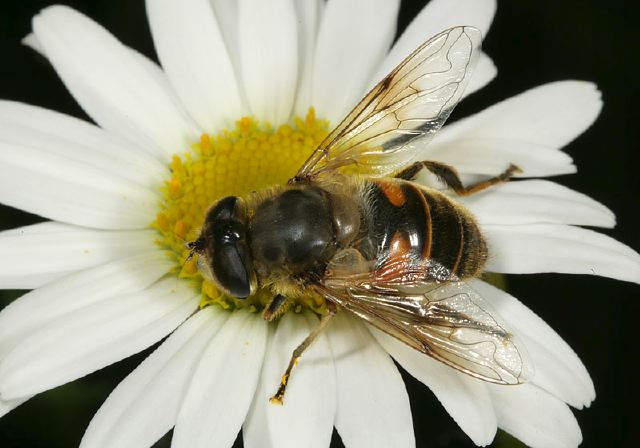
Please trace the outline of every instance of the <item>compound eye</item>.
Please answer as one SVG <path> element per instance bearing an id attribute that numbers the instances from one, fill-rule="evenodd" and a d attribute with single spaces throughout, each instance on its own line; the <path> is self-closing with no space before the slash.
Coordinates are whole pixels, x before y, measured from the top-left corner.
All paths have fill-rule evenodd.
<path id="1" fill-rule="evenodd" d="M 246 229 L 244 208 L 241 199 L 237 197 L 232 196 L 221 199 L 208 213 L 207 220 L 210 224 L 210 245 L 205 252 L 211 267 L 210 271 L 218 285 L 230 295 L 239 298 L 245 298 L 251 295 L 256 286 L 255 276 L 252 269 L 251 259 L 246 240 Z"/>
<path id="2" fill-rule="evenodd" d="M 216 244 L 216 255 L 213 259 L 213 271 L 218 282 L 227 290 L 229 294 L 237 298 L 247 298 L 251 293 L 251 277 L 249 265 L 249 258 L 247 248 L 244 239 L 234 240 L 227 236 Z"/>

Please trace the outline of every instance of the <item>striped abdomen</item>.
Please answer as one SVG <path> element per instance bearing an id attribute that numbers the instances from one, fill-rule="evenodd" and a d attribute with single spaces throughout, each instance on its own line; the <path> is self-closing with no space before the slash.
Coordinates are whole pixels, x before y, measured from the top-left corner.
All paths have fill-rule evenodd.
<path id="1" fill-rule="evenodd" d="M 427 189 L 410 182 L 392 179 L 370 181 L 367 190 L 367 200 L 369 205 L 368 234 L 363 246 L 368 246 L 370 254 L 381 260 L 392 260 L 409 255 L 416 260 L 432 260 L 443 266 L 460 279 L 477 276 L 481 273 L 487 258 L 486 244 L 474 219 L 466 210 L 435 190 Z M 368 248 L 363 247 L 366 254 Z"/>

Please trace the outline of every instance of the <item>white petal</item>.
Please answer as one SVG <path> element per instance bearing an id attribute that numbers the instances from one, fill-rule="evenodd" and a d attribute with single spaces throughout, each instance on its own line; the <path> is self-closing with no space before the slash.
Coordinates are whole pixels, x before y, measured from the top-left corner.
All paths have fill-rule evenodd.
<path id="1" fill-rule="evenodd" d="M 228 127 L 242 115 L 242 107 L 238 84 L 225 44 L 209 0 L 147 0 L 146 5 L 155 46 L 160 60 L 167 75 L 189 113 L 202 129 L 210 132 L 223 127 Z"/>
<path id="2" fill-rule="evenodd" d="M 180 407 L 186 393 L 189 382 L 206 346 L 226 320 L 229 314 L 213 307 L 209 307 L 200 311 L 186 321 L 155 351 L 116 387 L 95 415 L 85 433 L 80 446 L 96 448 L 119 447 L 150 447 L 175 425 Z"/>
<path id="3" fill-rule="evenodd" d="M 490 384 L 489 388 L 500 427 L 533 448 L 569 448 L 576 447 L 582 442 L 582 435 L 576 420 L 568 406 L 533 385 L 527 384 L 515 386 L 502 386 Z"/>
<path id="4" fill-rule="evenodd" d="M 330 348 L 325 334 L 321 334 L 302 356 L 293 371 L 288 383 L 283 405 L 271 404 L 268 399 L 275 393 L 293 351 L 318 323 L 318 319 L 312 314 L 300 315 L 289 313 L 281 318 L 265 359 L 258 388 L 243 431 L 244 444 L 249 448 L 261 448 L 270 446 L 280 448 L 295 447 L 326 448 L 330 443 L 335 413 L 336 399 L 336 389 L 333 361 Z"/>
<path id="5" fill-rule="evenodd" d="M 26 46 L 30 48 L 40 54 L 46 57 L 44 50 L 41 45 L 34 33 L 31 32 L 26 36 L 22 39 L 21 43 Z"/>
<path id="6" fill-rule="evenodd" d="M 270 2 L 259 0 L 240 0 L 238 4 L 238 28 L 242 75 L 246 93 L 252 114 L 259 119 L 278 125 L 286 122 L 292 111 L 298 74 L 297 25 L 293 0 L 274 0 Z"/>
<path id="7" fill-rule="evenodd" d="M 509 163 L 515 163 L 523 169 L 521 176 L 534 177 L 576 172 L 570 157 L 558 151 L 587 129 L 595 120 L 602 107 L 600 93 L 594 84 L 581 81 L 562 81 L 546 84 L 529 90 L 492 106 L 477 114 L 444 127 L 429 145 L 428 152 L 430 158 L 452 164 L 462 172 L 490 174 L 497 174 L 505 169 Z"/>
<path id="8" fill-rule="evenodd" d="M 555 183 L 543 180 L 524 180 L 501 184 L 483 192 L 464 198 L 455 197 L 466 206 L 477 217 L 481 224 L 498 224 L 511 225 L 545 223 L 572 224 L 605 227 L 613 227 L 615 223 L 615 216 L 608 208 L 587 196 Z"/>
<path id="9" fill-rule="evenodd" d="M 22 398 L 14 400 L 8 401 L 0 400 L 0 418 L 2 417 L 11 411 L 31 398 L 32 397 L 25 397 L 27 398 Z"/>
<path id="10" fill-rule="evenodd" d="M 246 448 L 275 448 L 268 434 L 267 406 L 262 405 L 258 406 L 257 403 L 260 397 L 265 394 L 261 390 L 263 387 L 262 382 L 262 378 L 264 370 L 264 363 L 268 362 L 275 332 L 277 325 L 269 325 L 265 357 L 263 364 L 262 369 L 253 401 L 245 419 L 242 429 L 243 446 Z"/>
<path id="11" fill-rule="evenodd" d="M 70 147 L 45 150 L 46 145 L 30 146 L 24 143 L 9 143 L 0 139 L 0 202 L 51 219 L 83 226 L 107 229 L 131 229 L 147 227 L 154 218 L 157 210 L 158 196 L 151 190 L 95 165 L 96 159 L 90 162 L 64 153 Z"/>
<path id="12" fill-rule="evenodd" d="M 490 271 L 508 273 L 529 273 L 554 272 L 597 275 L 633 282 L 640 283 L 640 255 L 629 247 L 605 235 L 590 230 L 571 226 L 546 224 L 513 226 L 491 225 L 482 226 L 487 240 L 490 254 L 486 269 Z"/>
<path id="13" fill-rule="evenodd" d="M 0 359 L 16 345 L 49 323 L 61 317 L 97 302 L 127 293 L 132 293 L 145 289 L 169 271 L 174 263 L 160 250 L 122 259 L 66 276 L 43 287 L 30 292 L 11 303 L 0 312 Z"/>
<path id="14" fill-rule="evenodd" d="M 294 0 L 294 4 L 298 21 L 298 58 L 300 70 L 298 78 L 298 86 L 296 96 L 294 112 L 301 116 L 305 115 L 311 105 L 311 81 L 313 73 L 314 58 L 318 31 L 324 6 L 323 0 Z"/>
<path id="15" fill-rule="evenodd" d="M 53 6 L 45 9 L 33 19 L 34 32 L 49 59 L 67 87 L 86 112 L 102 127 L 127 138 L 145 147 L 153 147 L 168 159 L 172 153 L 188 148 L 190 143 L 198 138 L 199 131 L 172 100 L 173 95 L 137 56 L 96 23 L 72 9 L 62 6 Z"/>
<path id="16" fill-rule="evenodd" d="M 107 132 L 96 126 L 73 117 L 38 107 L 10 101 L 0 101 L 0 142 L 36 148 L 44 152 L 56 154 L 107 172 L 112 175 L 122 177 L 131 182 L 154 189 L 170 175 L 168 169 L 155 158 L 136 146 Z"/>
<path id="17" fill-rule="evenodd" d="M 188 317 L 197 308 L 197 300 L 191 287 L 171 278 L 157 283 L 146 290 L 101 301 L 58 318 L 32 334 L 7 354 L 0 364 L 0 396 L 4 399 L 20 398 L 47 390 L 78 378 L 140 351 L 163 338 Z"/>
<path id="18" fill-rule="evenodd" d="M 170 97 L 175 104 L 180 104 L 180 100 L 172 89 L 172 87 L 161 68 L 154 62 L 134 49 L 128 48 L 129 51 L 147 73 L 150 76 L 164 89 L 166 94 Z M 34 33 L 29 33 L 22 41 L 23 44 L 28 46 L 45 58 L 48 58 L 47 54 Z M 160 158 L 164 159 L 166 155 L 160 148 L 155 148 L 142 146 L 138 146 L 138 148 L 157 157 L 159 151 Z M 131 141 L 129 144 L 133 144 Z"/>
<path id="19" fill-rule="evenodd" d="M 158 235 L 154 230 L 107 231 L 82 228 L 54 222 L 47 222 L 0 232 L 0 287 L 4 289 L 33 289 L 75 271 L 100 265 L 111 261 L 145 252 L 156 252 L 157 246 L 154 242 Z"/>
<path id="20" fill-rule="evenodd" d="M 472 282 L 473 287 L 486 299 L 505 321 L 511 323 L 512 327 L 518 331 L 529 354 L 534 363 L 535 375 L 532 382 L 564 401 L 577 408 L 581 408 L 585 405 L 589 405 L 595 398 L 595 391 L 593 383 L 585 367 L 578 357 L 568 344 L 550 327 L 532 311 L 512 296 L 487 283 L 478 280 Z"/>
<path id="21" fill-rule="evenodd" d="M 356 104 L 364 95 L 374 72 L 384 57 L 394 37 L 399 4 L 399 0 L 330 0 L 325 8 L 319 33 L 313 69 L 311 102 L 321 116 L 334 125 L 338 123 Z"/>
<path id="22" fill-rule="evenodd" d="M 241 73 L 240 55 L 238 37 L 238 0 L 209 0 L 213 7 L 214 14 L 225 43 L 228 55 L 232 63 L 235 72 L 239 79 L 239 73 Z"/>
<path id="23" fill-rule="evenodd" d="M 217 447 L 224 448 L 230 447 L 236 438 L 253 398 L 265 352 L 267 335 L 267 324 L 259 315 L 242 311 L 235 311 L 206 349 L 190 383 L 188 391 L 179 413 L 173 437 L 172 446 L 194 448 L 202 447 L 213 448 Z"/>
<path id="24" fill-rule="evenodd" d="M 469 25 L 478 28 L 482 33 L 483 37 L 486 36 L 496 10 L 496 0 L 431 0 L 414 19 L 405 30 L 396 42 L 378 70 L 376 78 L 379 80 L 395 67 L 416 48 L 433 36 L 450 27 L 461 25 Z"/>
<path id="25" fill-rule="evenodd" d="M 485 52 L 481 52 L 471 78 L 465 90 L 463 97 L 475 92 L 490 83 L 497 75 L 497 68 L 489 56 Z"/>
<path id="26" fill-rule="evenodd" d="M 461 373 L 413 349 L 396 339 L 374 328 L 370 327 L 372 334 L 388 353 L 410 374 L 430 388 L 447 411 L 460 427 L 472 440 L 477 445 L 484 446 L 492 441 L 497 429 L 496 416 L 493 410 L 491 400 L 485 383 L 481 381 Z"/>
<path id="27" fill-rule="evenodd" d="M 556 149 L 542 147 L 535 143 L 525 142 L 502 141 L 500 137 L 487 139 L 470 137 L 457 139 L 450 142 L 442 143 L 434 141 L 424 148 L 422 153 L 418 155 L 417 159 L 439 161 L 453 166 L 462 174 L 480 174 L 494 176 L 500 174 L 512 163 L 523 169 L 525 174 L 515 174 L 515 177 L 535 177 L 550 176 L 575 173 L 577 170 L 571 157 L 565 153 Z M 440 133 L 445 133 L 446 125 Z M 434 139 L 438 139 L 438 133 Z"/>
<path id="28" fill-rule="evenodd" d="M 190 134 L 199 134 L 200 130 L 188 115 L 184 109 L 181 101 L 162 68 L 155 62 L 150 59 L 146 56 L 134 49 L 126 47 L 126 49 L 131 53 L 140 66 L 158 85 L 180 114 L 190 128 Z M 167 155 L 170 153 L 166 149 L 155 146 L 144 147 L 144 149 L 164 161 L 168 161 Z M 193 139 L 190 136 L 186 142 L 190 145 Z M 171 155 L 175 154 L 176 151 L 172 151 Z"/>
<path id="29" fill-rule="evenodd" d="M 350 448 L 399 447 L 415 447 L 415 442 L 409 398 L 403 381 L 391 358 L 372 337 L 363 324 L 341 311 L 334 319 L 327 331 L 335 362 L 337 394 L 337 402 L 335 426 L 345 446 Z"/>

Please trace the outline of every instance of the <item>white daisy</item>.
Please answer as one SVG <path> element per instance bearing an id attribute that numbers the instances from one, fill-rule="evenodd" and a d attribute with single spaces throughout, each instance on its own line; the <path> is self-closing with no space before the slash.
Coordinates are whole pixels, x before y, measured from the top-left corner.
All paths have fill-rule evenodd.
<path id="1" fill-rule="evenodd" d="M 469 24 L 487 32 L 495 10 L 494 0 L 432 0 L 393 45 L 398 0 L 270 1 L 149 0 L 146 7 L 162 68 L 122 44 L 93 21 L 64 6 L 49 7 L 36 16 L 27 42 L 45 55 L 79 104 L 98 126 L 37 107 L 0 101 L 0 202 L 52 220 L 0 233 L 0 287 L 34 289 L 0 312 L 0 413 L 6 413 L 34 395 L 90 373 L 168 338 L 115 389 L 91 422 L 82 443 L 88 447 L 150 446 L 174 426 L 174 445 L 230 447 L 242 427 L 245 447 L 328 446 L 334 425 L 347 447 L 415 445 L 407 392 L 392 358 L 432 390 L 447 411 L 477 445 L 489 444 L 499 426 L 531 446 L 577 446 L 582 438 L 570 408 L 588 406 L 596 395 L 589 374 L 571 348 L 535 314 L 511 296 L 478 279 L 473 285 L 521 335 L 537 370 L 532 382 L 516 387 L 496 386 L 465 376 L 342 313 L 305 354 L 290 383 L 285 407 L 267 403 L 292 351 L 317 321 L 311 298 L 300 313 L 288 313 L 271 326 L 248 308 L 233 309 L 237 302 L 222 296 L 185 261 L 181 238 L 191 237 L 210 201 L 227 193 L 241 193 L 286 180 L 322 137 L 376 81 L 428 37 L 452 25 Z M 593 274 L 640 283 L 640 256 L 626 245 L 578 225 L 613 227 L 614 216 L 606 207 L 579 193 L 545 180 L 523 180 L 501 185 L 462 202 L 477 216 L 490 245 L 489 271 L 507 273 L 559 272 Z M 576 172 L 570 156 L 558 150 L 586 129 L 599 113 L 602 100 L 594 84 L 566 81 L 540 86 L 444 128 L 420 157 L 452 164 L 468 177 L 499 174 L 509 162 L 519 165 L 530 178 Z M 489 58 L 483 54 L 469 91 L 482 87 L 497 74 Z"/>

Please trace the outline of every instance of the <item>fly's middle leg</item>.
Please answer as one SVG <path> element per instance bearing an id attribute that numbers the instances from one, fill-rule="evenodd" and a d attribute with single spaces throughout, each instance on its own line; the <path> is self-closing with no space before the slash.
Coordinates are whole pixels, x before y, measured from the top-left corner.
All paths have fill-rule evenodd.
<path id="1" fill-rule="evenodd" d="M 281 378 L 281 382 L 275 394 L 270 399 L 270 403 L 283 405 L 287 385 L 290 379 L 292 370 L 305 350 L 309 347 L 322 332 L 337 311 L 336 307 L 327 302 L 327 313 L 320 320 L 316 326 L 298 347 L 293 352 L 288 365 L 284 373 Z"/>

